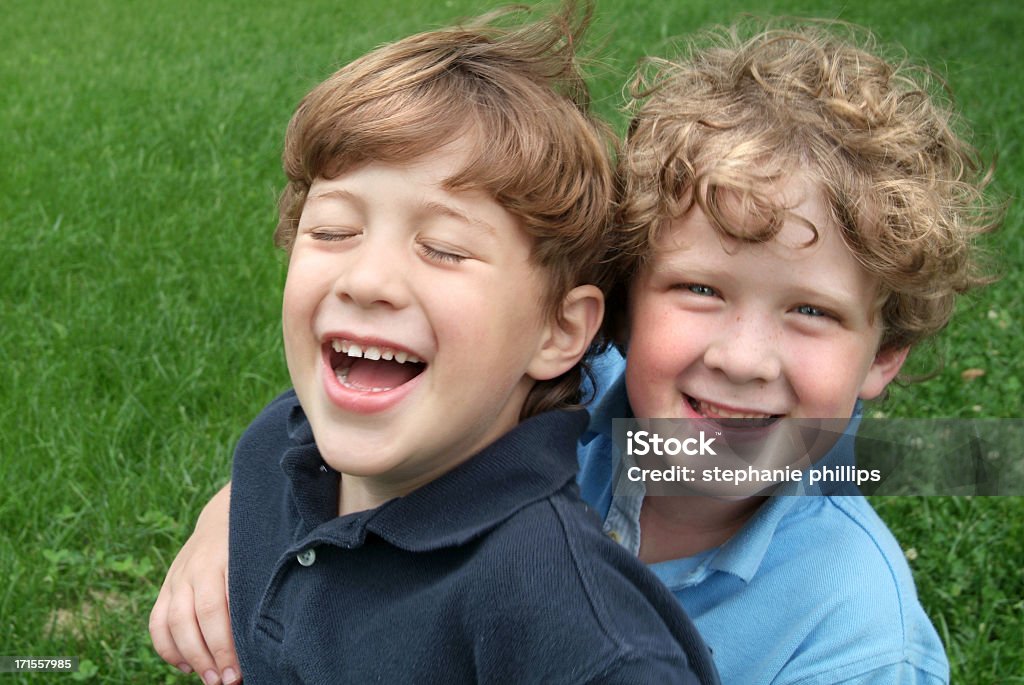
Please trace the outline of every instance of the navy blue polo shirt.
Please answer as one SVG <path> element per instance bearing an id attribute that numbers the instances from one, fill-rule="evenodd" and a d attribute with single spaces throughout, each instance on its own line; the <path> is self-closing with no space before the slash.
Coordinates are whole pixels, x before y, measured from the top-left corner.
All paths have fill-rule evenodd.
<path id="1" fill-rule="evenodd" d="M 242 437 L 236 450 L 231 499 L 229 577 L 231 618 L 236 646 L 246 684 L 275 683 L 718 683 L 709 653 L 675 599 L 639 561 L 602 533 L 598 517 L 580 501 L 575 483 L 577 438 L 587 424 L 586 412 L 551 412 L 531 418 L 464 463 L 431 483 L 371 510 L 337 517 L 338 475 L 323 462 L 293 391 L 269 404 Z"/>

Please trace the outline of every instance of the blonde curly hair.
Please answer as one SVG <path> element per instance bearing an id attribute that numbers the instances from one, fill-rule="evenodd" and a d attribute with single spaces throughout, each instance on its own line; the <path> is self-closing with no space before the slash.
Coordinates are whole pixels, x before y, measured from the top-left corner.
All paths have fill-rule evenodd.
<path id="1" fill-rule="evenodd" d="M 881 57 L 870 33 L 848 24 L 791 19 L 782 27 L 758 25 L 752 38 L 749 23 L 711 29 L 691 40 L 686 56 L 676 61 L 650 59 L 633 84 L 634 114 L 618 169 L 619 201 L 615 243 L 620 254 L 619 287 L 609 308 L 619 319 L 611 321 L 611 330 L 622 330 L 626 288 L 650 257 L 658 236 L 675 219 L 697 205 L 719 232 L 745 241 L 770 241 L 788 218 L 788 208 L 778 205 L 777 182 L 799 169 L 807 171 L 823 192 L 834 225 L 861 265 L 879 281 L 879 304 L 883 327 L 880 350 L 908 348 L 942 329 L 951 317 L 956 295 L 992 280 L 980 269 L 975 247 L 976 237 L 999 226 L 1003 208 L 985 195 L 992 174 L 969 143 L 942 80 L 927 69 Z"/>

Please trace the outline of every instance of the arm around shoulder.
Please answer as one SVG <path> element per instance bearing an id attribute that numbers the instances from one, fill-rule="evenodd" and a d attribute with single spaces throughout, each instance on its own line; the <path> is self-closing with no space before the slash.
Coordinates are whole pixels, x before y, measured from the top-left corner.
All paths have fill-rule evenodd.
<path id="1" fill-rule="evenodd" d="M 228 610 L 227 568 L 228 550 L 228 521 L 231 483 L 229 483 L 212 497 L 199 516 L 194 532 L 179 552 L 169 569 L 151 613 L 149 627 L 155 649 L 165 661 L 183 671 L 205 674 L 213 670 L 224 683 L 238 682 L 240 672 L 231 632 Z"/>

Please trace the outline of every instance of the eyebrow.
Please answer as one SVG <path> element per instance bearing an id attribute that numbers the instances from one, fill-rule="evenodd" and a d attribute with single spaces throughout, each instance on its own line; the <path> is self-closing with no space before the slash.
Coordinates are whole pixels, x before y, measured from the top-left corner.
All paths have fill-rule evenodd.
<path id="1" fill-rule="evenodd" d="M 491 235 L 496 235 L 496 230 L 492 225 L 480 218 L 469 214 L 460 209 L 444 203 L 432 200 L 422 203 L 422 208 L 427 212 L 453 218 L 462 222 L 468 225 L 476 227 Z"/>
<path id="2" fill-rule="evenodd" d="M 492 236 L 497 234 L 496 228 L 486 221 L 468 213 L 454 206 L 435 200 L 426 200 L 420 204 L 420 209 L 426 213 L 450 217 L 468 225 L 478 228 Z M 358 195 L 342 188 L 327 189 L 307 197 L 307 202 L 333 199 L 361 204 L 362 200 Z"/>
<path id="3" fill-rule="evenodd" d="M 307 202 L 323 199 L 335 199 L 353 201 L 357 200 L 356 196 L 352 193 L 343 189 L 334 188 L 317 192 L 315 195 L 309 195 L 307 198 Z"/>

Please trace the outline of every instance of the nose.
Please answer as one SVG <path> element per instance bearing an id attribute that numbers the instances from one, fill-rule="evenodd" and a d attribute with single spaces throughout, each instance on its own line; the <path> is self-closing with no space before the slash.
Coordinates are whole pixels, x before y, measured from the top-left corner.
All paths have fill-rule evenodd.
<path id="1" fill-rule="evenodd" d="M 714 335 L 704 354 L 704 362 L 707 367 L 720 371 L 733 383 L 740 384 L 757 381 L 770 383 L 781 375 L 782 362 L 779 347 L 781 336 L 776 326 L 766 318 L 749 313 L 740 313 L 732 316 L 730 321 L 720 328 Z"/>
<path id="2" fill-rule="evenodd" d="M 407 271 L 400 257 L 401 251 L 382 236 L 364 235 L 358 244 L 353 246 L 345 256 L 334 285 L 334 293 L 340 299 L 364 308 L 379 307 L 402 308 L 408 304 L 410 291 L 406 279 Z"/>

